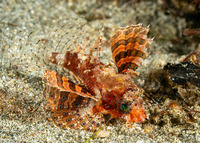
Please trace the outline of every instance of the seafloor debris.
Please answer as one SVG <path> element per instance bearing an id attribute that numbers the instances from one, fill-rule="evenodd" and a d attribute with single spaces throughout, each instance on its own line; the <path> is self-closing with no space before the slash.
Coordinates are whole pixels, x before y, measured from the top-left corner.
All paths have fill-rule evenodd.
<path id="1" fill-rule="evenodd" d="M 141 122 L 146 119 L 147 115 L 143 107 L 143 102 L 140 96 L 143 96 L 143 90 L 135 85 L 131 80 L 132 75 L 137 68 L 148 55 L 147 50 L 152 42 L 152 39 L 146 38 L 150 27 L 142 28 L 142 24 L 128 26 L 123 28 L 119 28 L 111 39 L 111 49 L 113 56 L 113 58 L 118 70 L 118 73 L 113 66 L 107 66 L 100 62 L 101 38 L 101 34 L 97 39 L 97 41 L 88 54 L 84 51 L 86 47 L 77 46 L 77 49 L 68 51 L 64 54 L 56 52 L 49 53 L 47 56 L 47 61 L 54 64 L 59 65 L 73 72 L 78 79 L 81 79 L 82 85 L 75 84 L 65 77 L 53 71 L 44 68 L 44 95 L 47 100 L 47 109 L 51 111 L 52 119 L 54 120 L 55 124 L 63 128 L 81 129 L 94 132 L 105 124 L 103 114 L 110 114 L 112 118 L 121 118 L 126 120 L 126 125 L 130 127 L 130 123 Z M 97 58 L 92 54 L 97 50 Z"/>
<path id="2" fill-rule="evenodd" d="M 164 68 L 164 70 L 168 70 L 169 74 L 169 76 L 172 82 L 171 83 L 169 82 L 172 86 L 173 90 L 175 90 L 176 91 L 174 96 L 176 96 L 176 98 L 179 98 L 179 101 L 182 108 L 187 114 L 187 118 L 186 120 L 190 122 L 197 122 L 197 118 L 196 114 L 198 113 L 199 114 L 200 113 L 198 105 L 200 104 L 200 70 L 199 57 L 200 59 L 199 53 L 200 47 L 198 47 L 195 51 L 190 54 L 184 59 L 179 62 L 181 63 L 175 64 L 170 64 L 168 63 Z"/>
<path id="3" fill-rule="evenodd" d="M 177 84 L 182 85 L 186 84 L 188 82 L 198 87 L 200 87 L 200 47 L 198 47 L 195 51 L 190 54 L 181 62 L 177 64 L 172 64 L 168 63 L 164 68 L 164 70 L 168 70 L 172 81 Z"/>
<path id="4" fill-rule="evenodd" d="M 183 61 L 189 61 L 193 63 L 195 65 L 199 67 L 200 67 L 200 44 L 197 49 L 187 56 L 186 57 Z"/>
<path id="5" fill-rule="evenodd" d="M 186 36 L 192 36 L 190 35 L 200 36 L 200 29 L 187 29 L 182 33 Z"/>
<path id="6" fill-rule="evenodd" d="M 200 87 L 200 67 L 199 67 L 195 65 L 191 62 L 189 62 L 185 61 L 187 62 L 183 62 L 176 64 L 172 64 L 168 63 L 164 68 L 164 70 L 168 70 L 170 75 L 171 80 L 175 83 L 179 84 L 180 85 L 184 85 L 188 82 L 189 82 L 194 85 L 198 87 Z"/>

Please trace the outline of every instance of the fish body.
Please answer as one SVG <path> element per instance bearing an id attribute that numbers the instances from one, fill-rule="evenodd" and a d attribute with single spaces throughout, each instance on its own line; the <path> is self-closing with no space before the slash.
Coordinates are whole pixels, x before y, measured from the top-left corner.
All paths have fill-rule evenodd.
<path id="1" fill-rule="evenodd" d="M 82 129 L 89 131 L 95 131 L 105 123 L 103 116 L 103 114 L 110 114 L 112 118 L 121 118 L 127 121 L 126 122 L 127 126 L 134 122 L 142 122 L 148 117 L 143 107 L 143 102 L 141 98 L 143 94 L 143 90 L 134 84 L 131 79 L 137 68 L 148 55 L 147 51 L 152 41 L 153 40 L 146 37 L 150 27 L 144 28 L 143 29 L 140 23 L 139 25 L 133 25 L 123 28 L 119 28 L 111 39 L 111 46 L 112 56 L 117 68 L 117 72 L 113 66 L 107 66 L 100 62 L 100 57 L 93 56 L 94 48 L 91 47 L 90 54 L 85 53 L 81 53 L 81 48 L 71 51 L 66 51 L 65 54 L 54 52 L 47 54 L 47 61 L 57 65 L 59 65 L 73 72 L 76 77 L 81 80 L 82 84 L 78 85 L 74 83 L 65 77 L 55 72 L 48 69 L 44 69 L 44 95 L 47 100 L 47 109 L 52 112 L 52 118 L 58 126 L 65 128 Z M 97 50 L 101 50 L 99 46 Z"/>

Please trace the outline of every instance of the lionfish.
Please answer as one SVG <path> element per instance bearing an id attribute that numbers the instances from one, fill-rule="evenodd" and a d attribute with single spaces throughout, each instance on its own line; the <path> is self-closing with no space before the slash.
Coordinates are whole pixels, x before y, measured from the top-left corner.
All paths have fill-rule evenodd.
<path id="1" fill-rule="evenodd" d="M 113 59 L 118 70 L 113 66 L 108 66 L 100 62 L 100 55 L 95 57 L 93 54 L 94 50 L 100 51 L 101 40 L 101 36 L 98 37 L 98 41 L 91 49 L 89 54 L 83 52 L 84 48 L 80 46 L 74 50 L 68 51 L 64 54 L 56 52 L 49 53 L 46 58 L 48 62 L 61 66 L 71 71 L 82 84 L 78 85 L 71 81 L 67 78 L 51 70 L 45 68 L 43 72 L 44 74 L 43 80 L 44 84 L 44 89 L 43 93 L 47 101 L 46 107 L 51 113 L 51 117 L 56 125 L 64 129 L 70 128 L 73 129 L 79 129 L 94 132 L 105 124 L 104 114 L 110 114 L 112 118 L 121 118 L 125 120 L 128 127 L 130 127 L 130 123 L 138 123 L 143 121 L 148 117 L 143 107 L 143 101 L 141 97 L 144 91 L 132 82 L 131 79 L 135 74 L 135 70 L 139 67 L 142 62 L 149 54 L 148 50 L 153 39 L 146 38 L 150 27 L 143 28 L 141 24 L 120 28 L 115 32 L 110 41 L 110 45 Z"/>

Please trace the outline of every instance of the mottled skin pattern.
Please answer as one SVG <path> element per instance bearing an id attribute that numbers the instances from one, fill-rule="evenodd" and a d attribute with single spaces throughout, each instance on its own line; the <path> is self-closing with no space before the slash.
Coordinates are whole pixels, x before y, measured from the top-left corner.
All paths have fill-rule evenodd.
<path id="1" fill-rule="evenodd" d="M 118 64 L 115 59 L 116 54 L 115 50 L 122 47 L 122 44 L 129 48 L 118 50 L 121 55 L 120 51 L 123 51 L 124 55 L 119 58 L 119 62 L 123 58 L 121 64 L 125 65 L 124 67 L 117 66 L 118 70 L 123 71 L 122 74 L 116 71 L 114 67 L 105 66 L 98 58 L 91 55 L 94 48 L 91 49 L 91 54 L 82 53 L 80 52 L 81 48 L 74 51 L 68 51 L 64 54 L 56 53 L 51 53 L 47 55 L 47 61 L 62 66 L 71 71 L 79 78 L 80 78 L 85 86 L 76 85 L 64 77 L 60 76 L 56 73 L 47 69 L 44 69 L 44 80 L 45 86 L 44 95 L 47 99 L 47 108 L 54 114 L 58 116 L 52 117 L 57 125 L 61 126 L 64 128 L 69 127 L 75 129 L 82 127 L 82 129 L 89 131 L 93 131 L 104 124 L 105 122 L 101 115 L 106 114 L 110 114 L 114 118 L 123 118 L 126 122 L 128 127 L 133 122 L 141 122 L 145 120 L 147 116 L 145 111 L 142 106 L 143 104 L 140 97 L 143 93 L 143 90 L 135 85 L 131 80 L 131 74 L 127 71 L 135 69 L 133 66 L 127 66 L 125 64 L 139 66 L 141 59 L 143 59 L 147 56 L 146 45 L 150 45 L 153 39 L 147 39 L 146 34 L 148 33 L 148 29 L 142 28 L 140 25 L 132 26 L 120 29 L 121 33 L 117 32 L 111 40 L 111 48 L 114 53 L 113 58 L 116 64 Z M 54 111 L 52 107 L 56 108 L 57 104 L 56 103 L 59 99 L 50 98 L 52 94 L 55 95 L 58 93 L 58 97 L 61 98 L 58 92 L 55 92 L 56 88 L 65 93 L 68 98 L 71 93 L 75 94 L 75 100 L 71 101 L 71 103 L 66 105 L 64 102 L 69 102 L 70 98 L 65 99 L 60 109 Z M 66 112 L 68 113 L 74 110 L 74 114 L 71 118 L 73 122 L 73 127 L 70 126 L 68 114 L 67 116 L 60 115 Z M 83 125 L 79 122 L 79 118 L 76 116 L 81 116 L 85 120 L 92 119 Z M 75 108 L 73 101 L 78 101 L 79 106 Z M 113 51 L 113 42 L 118 43 Z M 98 122 L 96 125 L 92 125 L 93 121 Z M 135 29 L 141 33 L 134 32 Z M 50 90 L 54 88 L 54 92 Z M 129 60 L 131 56 L 132 61 Z M 126 36 L 123 35 L 124 31 Z M 52 81 L 56 81 L 53 84 Z M 101 119 L 101 122 L 97 121 Z M 84 87 L 84 92 L 82 91 Z"/>

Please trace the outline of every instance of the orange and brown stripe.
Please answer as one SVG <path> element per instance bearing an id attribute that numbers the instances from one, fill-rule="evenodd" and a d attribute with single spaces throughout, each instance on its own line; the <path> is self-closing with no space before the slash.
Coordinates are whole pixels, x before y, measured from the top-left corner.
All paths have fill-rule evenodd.
<path id="1" fill-rule="evenodd" d="M 120 72 L 121 74 L 124 70 L 131 69 L 135 71 L 140 65 L 144 59 L 148 56 L 148 50 L 150 45 L 152 41 L 152 39 L 147 38 L 147 34 L 149 30 L 149 27 L 144 28 L 143 29 L 141 24 L 137 24 L 139 25 L 132 25 L 127 27 L 121 28 L 119 28 L 116 32 L 116 33 L 111 39 L 111 47 L 112 55 L 113 59 L 117 66 L 119 74 Z"/>
<path id="2" fill-rule="evenodd" d="M 69 91 L 74 92 L 78 94 L 83 95 L 91 96 L 91 95 L 87 90 L 87 89 L 78 85 L 77 85 L 65 77 L 62 77 L 63 83 L 63 87 Z"/>
<path id="3" fill-rule="evenodd" d="M 51 86 L 52 87 L 56 87 L 63 91 L 68 91 L 73 93 L 77 93 L 77 94 L 89 97 L 92 96 L 88 91 L 86 88 L 76 84 L 75 83 L 71 81 L 67 78 L 63 76 L 58 75 L 57 73 L 48 69 L 44 69 L 44 76 L 43 80 L 45 84 L 46 86 L 46 84 Z"/>

